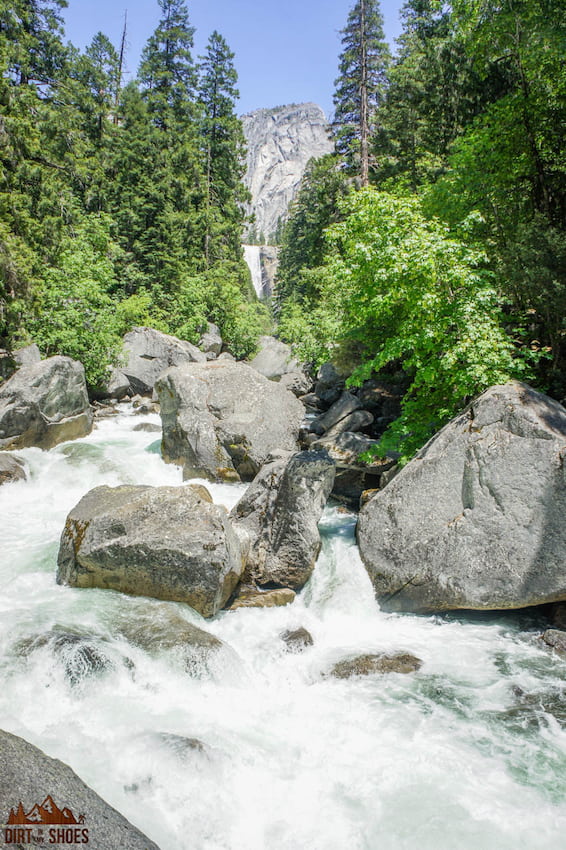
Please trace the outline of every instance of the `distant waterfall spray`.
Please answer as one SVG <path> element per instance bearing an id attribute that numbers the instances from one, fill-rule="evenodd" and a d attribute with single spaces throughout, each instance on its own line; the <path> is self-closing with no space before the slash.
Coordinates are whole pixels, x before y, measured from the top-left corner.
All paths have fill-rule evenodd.
<path id="1" fill-rule="evenodd" d="M 250 269 L 253 285 L 258 298 L 261 298 L 263 294 L 263 281 L 261 261 L 261 249 L 259 246 L 251 245 L 244 245 L 244 259 Z"/>

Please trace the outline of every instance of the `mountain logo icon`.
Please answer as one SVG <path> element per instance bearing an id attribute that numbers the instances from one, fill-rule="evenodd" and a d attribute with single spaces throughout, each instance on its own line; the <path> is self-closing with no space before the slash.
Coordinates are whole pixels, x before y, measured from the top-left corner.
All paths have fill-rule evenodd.
<path id="1" fill-rule="evenodd" d="M 85 819 L 84 815 L 80 815 L 77 819 L 71 809 L 67 807 L 60 809 L 49 794 L 41 804 L 35 804 L 26 814 L 21 800 L 17 807 L 12 808 L 8 818 L 7 825 L 31 825 L 36 826 L 40 824 L 45 825 L 75 825 L 84 823 Z"/>

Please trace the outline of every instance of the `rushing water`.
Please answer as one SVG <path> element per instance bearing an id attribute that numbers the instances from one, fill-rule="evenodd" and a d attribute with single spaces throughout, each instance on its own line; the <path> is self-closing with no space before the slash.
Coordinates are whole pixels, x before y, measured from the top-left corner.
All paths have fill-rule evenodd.
<path id="1" fill-rule="evenodd" d="M 58 542 L 67 512 L 90 488 L 105 483 L 182 484 L 179 469 L 161 463 L 154 434 L 133 431 L 140 418 L 125 414 L 100 424 L 90 437 L 45 453 L 34 448 L 23 452 L 31 479 L 0 488 L 2 527 L 0 654 L 0 725 L 71 765 L 81 778 L 165 850 L 525 850 L 556 850 L 564 845 L 566 774 L 564 662 L 541 645 L 538 626 L 525 617 L 427 618 L 380 613 L 353 541 L 353 517 L 329 507 L 321 523 L 325 545 L 312 579 L 293 605 L 277 609 L 241 609 L 206 622 L 183 605 L 171 605 L 182 616 L 221 637 L 235 651 L 199 678 L 189 676 L 175 652 L 148 654 L 116 632 L 116 623 L 150 614 L 160 604 L 107 591 L 71 589 L 55 585 Z M 425 662 L 417 675 L 373 676 L 344 681 L 323 677 L 333 663 L 356 653 L 407 649 Z M 97 672 L 66 667 L 50 643 L 36 639 L 55 628 L 89 634 L 111 664 Z M 301 626 L 311 631 L 315 645 L 299 655 L 286 653 L 281 632 Z M 211 486 L 215 501 L 232 506 L 244 487 Z M 200 739 L 204 748 L 188 749 L 175 737 Z"/>

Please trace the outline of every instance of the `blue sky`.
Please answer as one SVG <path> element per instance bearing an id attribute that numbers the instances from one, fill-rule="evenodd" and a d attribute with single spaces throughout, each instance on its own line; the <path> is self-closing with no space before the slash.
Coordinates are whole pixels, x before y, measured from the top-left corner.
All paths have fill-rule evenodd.
<path id="1" fill-rule="evenodd" d="M 215 28 L 224 36 L 235 53 L 241 96 L 239 111 L 243 113 L 262 107 L 270 107 L 293 102 L 315 101 L 329 113 L 332 107 L 333 82 L 337 74 L 337 61 L 340 50 L 339 31 L 344 25 L 354 0 L 189 0 L 188 5 L 191 23 L 197 30 L 195 38 L 195 56 L 203 52 L 210 34 Z M 83 49 L 99 29 L 119 45 L 125 10 L 128 9 L 128 44 L 127 69 L 132 77 L 135 73 L 143 45 L 155 27 L 159 16 L 158 0 L 69 0 L 69 8 L 65 11 L 67 39 Z M 382 0 L 381 6 L 384 18 L 386 35 L 391 44 L 400 31 L 399 13 L 403 0 Z"/>

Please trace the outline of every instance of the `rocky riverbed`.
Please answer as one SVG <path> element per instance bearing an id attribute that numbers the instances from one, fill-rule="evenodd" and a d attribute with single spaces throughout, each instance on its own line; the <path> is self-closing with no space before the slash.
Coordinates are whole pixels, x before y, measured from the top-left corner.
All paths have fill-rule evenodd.
<path id="1" fill-rule="evenodd" d="M 332 500 L 323 508 L 337 473 L 331 451 L 314 445 L 337 424 L 367 407 L 371 387 L 349 400 L 337 375 L 320 375 L 312 402 L 321 407 L 301 436 L 311 449 L 266 450 L 255 483 L 220 483 L 214 467 L 206 479 L 183 480 L 183 469 L 161 458 L 161 419 L 149 399 L 107 407 L 90 435 L 50 448 L 20 447 L 14 455 L 19 474 L 0 486 L 3 543 L 0 636 L 0 727 L 71 767 L 81 780 L 60 769 L 49 775 L 55 789 L 88 786 L 80 800 L 92 800 L 92 846 L 107 847 L 95 838 L 97 819 L 111 817 L 115 845 L 143 841 L 135 827 L 159 847 L 210 850 L 381 847 L 399 850 L 555 848 L 565 831 L 566 708 L 563 611 L 558 609 L 550 632 L 550 609 L 417 615 L 380 610 L 372 554 L 380 539 L 375 535 L 364 567 L 355 540 L 357 514 Z M 242 557 L 238 568 L 230 561 L 234 584 L 199 611 L 205 584 L 192 608 L 145 581 L 140 589 L 114 582 L 124 547 L 145 560 L 155 578 L 142 528 L 145 522 L 158 546 L 175 543 L 186 564 L 203 564 L 202 551 L 221 554 L 223 539 Z M 495 443 L 515 452 L 515 439 L 528 440 L 531 477 L 541 456 L 560 441 L 562 408 L 547 416 L 544 400 L 535 398 L 536 415 L 518 426 L 517 398 L 506 395 L 505 415 L 486 420 L 485 440 L 491 440 L 493 422 L 506 424 Z M 210 436 L 229 432 L 228 455 L 235 471 L 242 467 L 242 445 L 263 447 L 266 435 L 248 408 L 238 432 L 236 408 L 215 401 L 211 390 L 201 414 L 220 421 Z M 369 494 L 360 534 L 369 534 L 377 511 L 413 483 L 409 466 L 379 493 Z M 79 559 L 86 552 L 80 570 L 93 570 L 95 558 L 115 578 L 69 586 L 68 553 Z M 496 463 L 479 474 L 476 501 L 500 491 L 501 453 Z M 201 513 L 203 528 L 214 513 L 208 535 L 172 534 L 176 521 Z M 0 742 L 4 756 L 17 751 L 49 768 L 32 749 L 5 736 Z M 201 379 L 205 364 L 190 353 L 182 365 L 164 365 Z M 234 367 L 230 358 L 209 367 L 228 374 Z M 22 793 L 40 794 L 14 772 Z M 184 430 L 199 433 L 198 416 Z M 481 409 L 476 406 L 473 422 L 481 425 Z"/>

